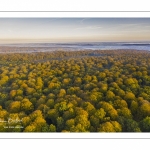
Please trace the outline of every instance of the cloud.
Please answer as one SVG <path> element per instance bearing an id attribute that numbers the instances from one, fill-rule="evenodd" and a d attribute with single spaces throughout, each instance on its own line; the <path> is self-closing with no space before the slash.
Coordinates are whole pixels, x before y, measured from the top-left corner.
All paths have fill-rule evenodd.
<path id="1" fill-rule="evenodd" d="M 82 25 L 84 21 L 88 19 L 87 18 L 83 18 L 85 19 L 80 20 L 80 22 Z"/>
<path id="2" fill-rule="evenodd" d="M 136 23 L 132 24 L 123 24 L 117 25 L 121 27 L 132 28 L 141 28 L 150 27 L 150 25 L 143 23 Z"/>
<path id="3" fill-rule="evenodd" d="M 143 27 L 145 28 L 150 28 L 150 25 L 146 25 L 146 26 Z"/>
<path id="4" fill-rule="evenodd" d="M 139 24 L 132 23 L 134 24 L 119 24 L 122 26 L 128 26 L 126 27 L 131 26 L 137 26 L 138 25 L 139 27 Z"/>

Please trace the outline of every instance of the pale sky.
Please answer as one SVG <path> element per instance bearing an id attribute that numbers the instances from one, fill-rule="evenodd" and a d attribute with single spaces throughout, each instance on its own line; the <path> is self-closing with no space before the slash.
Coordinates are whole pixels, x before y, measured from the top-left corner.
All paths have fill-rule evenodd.
<path id="1" fill-rule="evenodd" d="M 55 43 L 62 42 L 129 42 L 150 41 L 150 18 L 0 18 L 0 43 L 14 43 L 43 42 L 52 43 L 57 42 Z"/>

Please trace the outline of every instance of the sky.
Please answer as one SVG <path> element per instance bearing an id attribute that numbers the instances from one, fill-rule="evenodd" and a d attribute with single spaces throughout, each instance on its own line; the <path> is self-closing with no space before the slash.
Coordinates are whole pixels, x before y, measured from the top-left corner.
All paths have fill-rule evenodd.
<path id="1" fill-rule="evenodd" d="M 150 41 L 150 18 L 0 18 L 0 43 L 35 43 L 37 42 L 42 43 L 46 43 L 77 42 L 133 42 L 146 41 Z"/>

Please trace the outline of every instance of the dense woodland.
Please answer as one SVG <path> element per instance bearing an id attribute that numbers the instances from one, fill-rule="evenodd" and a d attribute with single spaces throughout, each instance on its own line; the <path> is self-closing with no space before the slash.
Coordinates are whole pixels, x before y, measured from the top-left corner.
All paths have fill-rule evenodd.
<path id="1" fill-rule="evenodd" d="M 85 51 L 61 51 L 41 53 L 14 53 L 0 54 L 0 131 L 3 132 L 149 132 L 150 130 L 150 51 L 124 50 L 99 50 L 95 51 L 87 50 Z"/>

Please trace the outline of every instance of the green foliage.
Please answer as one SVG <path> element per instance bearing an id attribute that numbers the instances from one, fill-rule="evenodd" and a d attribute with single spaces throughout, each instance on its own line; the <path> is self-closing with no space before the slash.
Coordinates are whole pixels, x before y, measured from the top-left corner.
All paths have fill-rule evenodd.
<path id="1" fill-rule="evenodd" d="M 58 117 L 57 120 L 57 131 L 60 132 L 61 132 L 64 127 L 64 119 L 62 117 Z"/>
<path id="2" fill-rule="evenodd" d="M 138 123 L 134 120 L 132 119 L 128 119 L 121 116 L 119 118 L 118 116 L 118 121 L 121 125 L 122 126 L 122 130 L 125 132 L 141 132 L 141 130 Z"/>
<path id="3" fill-rule="evenodd" d="M 50 124 L 49 128 L 49 132 L 56 132 L 56 126 L 52 124 Z"/>
<path id="4" fill-rule="evenodd" d="M 140 120 L 140 127 L 142 132 L 150 132 L 150 117 L 148 117 L 144 118 L 141 122 Z"/>

